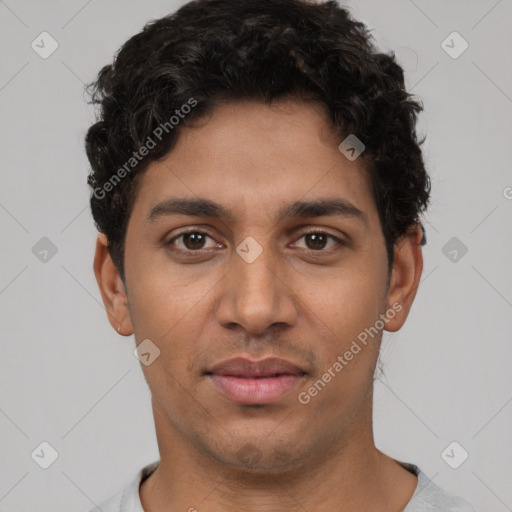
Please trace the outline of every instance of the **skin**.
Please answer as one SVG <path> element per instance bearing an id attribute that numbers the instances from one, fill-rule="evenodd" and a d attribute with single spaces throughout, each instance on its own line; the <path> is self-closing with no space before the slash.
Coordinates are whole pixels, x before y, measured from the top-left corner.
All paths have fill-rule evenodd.
<path id="1" fill-rule="evenodd" d="M 396 303 L 402 307 L 384 326 L 391 333 L 403 326 L 415 296 L 423 267 L 420 227 L 414 226 L 396 243 L 394 264 L 390 276 L 382 231 L 363 158 L 350 161 L 337 150 L 342 138 L 334 133 L 321 106 L 287 98 L 271 106 L 249 100 L 220 106 L 197 126 L 182 129 L 177 144 L 165 158 L 151 164 L 141 178 L 127 230 L 125 245 L 126 284 L 111 260 L 103 233 L 97 239 L 94 270 L 111 325 L 124 336 L 134 334 L 137 344 L 149 337 L 161 353 L 149 366 L 141 366 L 150 389 L 161 465 L 139 488 L 143 508 L 152 512 L 196 510 L 201 512 L 238 511 L 265 512 L 291 509 L 313 511 L 400 511 L 407 505 L 417 484 L 417 478 L 375 447 L 372 429 L 372 389 L 382 330 L 307 404 L 300 404 L 297 393 L 308 390 L 351 344 L 357 335 L 372 325 Z M 299 387 L 277 402 L 259 406 L 239 405 L 222 396 L 204 374 L 206 368 L 237 355 L 259 360 L 272 356 L 284 358 L 306 369 L 307 373 Z M 366 214 L 367 224 L 355 217 L 333 215 L 275 221 L 274 217 L 283 203 L 316 198 L 344 198 Z M 170 198 L 209 198 L 232 211 L 233 219 L 174 215 L 147 221 L 148 213 L 157 203 Z M 236 253 L 236 247 L 249 235 L 264 249 L 261 255 L 250 265 Z M 343 246 L 328 238 L 323 246 L 303 233 L 319 228 L 347 243 Z M 170 246 L 165 244 L 186 229 L 208 233 L 203 243 L 181 237 Z M 203 250 L 202 256 L 183 257 L 172 252 L 171 247 L 186 251 Z M 240 453 L 253 454 L 252 461 L 244 460 Z"/>

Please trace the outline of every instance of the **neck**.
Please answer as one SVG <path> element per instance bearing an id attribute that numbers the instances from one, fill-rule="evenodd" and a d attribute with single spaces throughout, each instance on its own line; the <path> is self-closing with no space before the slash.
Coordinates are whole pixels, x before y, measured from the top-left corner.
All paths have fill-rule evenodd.
<path id="1" fill-rule="evenodd" d="M 375 447 L 371 425 L 371 406 L 370 402 L 370 422 L 367 417 L 355 421 L 345 432 L 316 446 L 314 452 L 303 456 L 301 460 L 295 460 L 289 465 L 283 464 L 270 467 L 249 467 L 230 465 L 216 459 L 201 446 L 181 434 L 177 429 L 171 428 L 162 411 L 153 403 L 160 455 L 160 465 L 142 484 L 139 491 L 143 508 L 152 512 L 196 511 L 205 512 L 229 512 L 233 511 L 274 512 L 289 509 L 302 509 L 311 512 L 386 511 L 395 512 L 404 508 L 412 496 L 417 483 L 417 478 Z"/>

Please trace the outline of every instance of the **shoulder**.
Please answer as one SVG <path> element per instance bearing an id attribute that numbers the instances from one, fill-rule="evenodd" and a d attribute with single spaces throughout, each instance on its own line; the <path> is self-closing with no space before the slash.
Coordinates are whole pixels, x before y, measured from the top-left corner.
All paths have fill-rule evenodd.
<path id="1" fill-rule="evenodd" d="M 418 480 L 418 485 L 412 497 L 403 512 L 476 512 L 474 508 L 462 498 L 451 494 L 447 492 L 429 479 L 419 468 L 415 467 Z"/>
<path id="2" fill-rule="evenodd" d="M 141 504 L 139 492 L 140 483 L 152 473 L 157 467 L 160 461 L 155 461 L 145 466 L 137 472 L 125 489 L 119 492 L 90 511 L 88 512 L 144 512 Z"/>
<path id="3" fill-rule="evenodd" d="M 117 494 L 113 496 L 96 507 L 88 512 L 122 512 L 122 507 L 123 496 L 125 493 L 125 491 L 122 491 Z"/>

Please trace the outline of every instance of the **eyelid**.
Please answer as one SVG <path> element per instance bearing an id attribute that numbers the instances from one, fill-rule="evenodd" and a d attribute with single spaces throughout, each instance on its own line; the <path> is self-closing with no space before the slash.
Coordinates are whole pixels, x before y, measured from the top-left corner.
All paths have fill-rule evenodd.
<path id="1" fill-rule="evenodd" d="M 309 234 L 322 234 L 335 241 L 336 243 L 336 247 L 343 246 L 347 245 L 347 242 L 338 236 L 334 235 L 328 231 L 327 231 L 322 228 L 310 228 L 309 230 L 301 232 L 299 237 L 296 239 L 297 241 L 301 239 L 305 236 Z M 317 250 L 311 249 L 306 248 L 305 250 L 311 252 L 320 254 L 321 253 L 327 253 L 330 251 L 327 249 L 321 249 Z"/>
<path id="2" fill-rule="evenodd" d="M 171 246 L 176 240 L 185 235 L 193 233 L 197 233 L 208 237 L 213 240 L 218 244 L 220 243 L 215 240 L 215 237 L 210 234 L 205 228 L 187 228 L 182 231 L 174 235 L 170 238 L 168 240 L 164 241 L 164 245 Z M 209 249 L 201 249 L 196 250 L 182 249 L 176 249 L 177 252 L 186 253 L 200 253 L 204 251 Z"/>
<path id="3" fill-rule="evenodd" d="M 206 236 L 215 241 L 217 245 L 223 245 L 218 243 L 214 236 L 208 232 L 208 230 L 202 227 L 188 227 L 176 234 L 171 238 L 164 242 L 165 246 L 169 246 L 173 252 L 180 254 L 191 255 L 200 255 L 206 252 L 212 252 L 213 247 L 194 250 L 190 249 L 175 248 L 171 247 L 176 240 L 185 235 L 193 233 L 198 233 Z M 337 249 L 341 246 L 346 246 L 347 242 L 341 238 L 320 227 L 313 227 L 299 233 L 301 234 L 296 238 L 294 244 L 308 234 L 322 234 L 333 240 L 336 244 L 335 246 L 329 249 L 314 249 L 304 248 L 302 250 L 315 254 L 329 253 Z"/>

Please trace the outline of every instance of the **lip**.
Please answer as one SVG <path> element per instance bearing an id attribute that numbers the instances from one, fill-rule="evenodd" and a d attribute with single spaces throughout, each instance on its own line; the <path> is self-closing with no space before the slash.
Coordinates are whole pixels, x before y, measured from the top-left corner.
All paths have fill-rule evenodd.
<path id="1" fill-rule="evenodd" d="M 293 390 L 302 381 L 306 374 L 300 367 L 286 360 L 275 358 L 269 358 L 258 361 L 254 361 L 239 357 L 222 362 L 209 370 L 206 374 L 217 389 L 222 394 L 227 398 L 237 403 L 246 404 L 268 404 L 277 401 Z"/>

